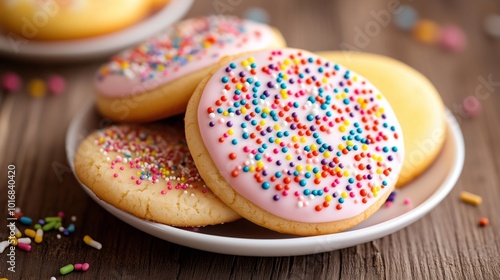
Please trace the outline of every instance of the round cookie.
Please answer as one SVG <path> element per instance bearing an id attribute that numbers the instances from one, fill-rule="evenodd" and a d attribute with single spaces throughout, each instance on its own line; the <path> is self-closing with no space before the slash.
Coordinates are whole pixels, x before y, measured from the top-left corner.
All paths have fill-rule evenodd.
<path id="1" fill-rule="evenodd" d="M 426 77 L 411 67 L 397 60 L 384 56 L 366 53 L 357 53 L 335 51 L 331 52 L 320 52 L 319 55 L 355 71 L 366 78 L 381 91 L 390 103 L 398 118 L 404 135 L 405 155 L 402 169 L 396 187 L 402 187 L 423 172 L 432 164 L 438 155 L 444 143 L 446 134 L 446 119 L 444 106 L 439 94 L 436 89 Z"/>
<path id="2" fill-rule="evenodd" d="M 145 17 L 150 13 L 152 4 L 148 1 L 138 0 L 120 1 L 122 0 L 57 0 L 18 0 L 14 1 L 0 1 L 0 25 L 7 32 L 14 32 L 27 39 L 46 40 L 64 40 L 77 39 L 102 35 L 122 29 L 137 22 Z"/>
<path id="3" fill-rule="evenodd" d="M 276 30 L 266 25 L 234 17 L 224 16 L 210 16 L 186 20 L 178 23 L 157 36 L 151 38 L 144 43 L 119 55 L 112 58 L 110 62 L 100 68 L 96 76 L 95 83 L 97 94 L 97 106 L 102 115 L 116 121 L 144 122 L 163 118 L 184 112 L 189 99 L 200 80 L 208 74 L 210 67 L 217 63 L 222 56 L 275 47 L 283 47 L 285 43 L 280 33 Z"/>
<path id="4" fill-rule="evenodd" d="M 309 52 L 295 49 L 281 49 L 255 52 L 224 58 L 199 85 L 188 104 L 185 119 L 187 142 L 199 171 L 206 183 L 220 199 L 243 217 L 259 225 L 279 232 L 300 235 L 317 235 L 337 232 L 356 225 L 374 213 L 384 202 L 393 189 L 400 170 L 404 155 L 403 141 L 399 124 L 388 102 L 372 84 L 354 72 Z"/>
<path id="5" fill-rule="evenodd" d="M 118 208 L 141 218 L 169 225 L 185 227 L 210 225 L 234 221 L 240 217 L 222 202 L 208 189 L 198 173 L 185 142 L 182 122 L 179 118 L 178 124 L 159 124 L 144 126 L 122 125 L 108 127 L 93 133 L 80 144 L 75 157 L 75 169 L 78 179 L 90 189 L 97 197 Z"/>

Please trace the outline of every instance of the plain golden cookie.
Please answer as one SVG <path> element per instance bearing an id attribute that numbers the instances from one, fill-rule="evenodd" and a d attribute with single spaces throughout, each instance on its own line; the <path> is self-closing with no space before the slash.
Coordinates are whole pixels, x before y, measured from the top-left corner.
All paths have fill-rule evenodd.
<path id="1" fill-rule="evenodd" d="M 319 55 L 349 68 L 364 76 L 380 90 L 388 100 L 394 110 L 403 130 L 405 150 L 406 152 L 402 170 L 396 186 L 400 187 L 406 184 L 426 170 L 434 161 L 438 155 L 445 141 L 446 129 L 444 105 L 437 90 L 425 76 L 409 66 L 392 58 L 366 53 L 342 52 L 320 52 Z"/>

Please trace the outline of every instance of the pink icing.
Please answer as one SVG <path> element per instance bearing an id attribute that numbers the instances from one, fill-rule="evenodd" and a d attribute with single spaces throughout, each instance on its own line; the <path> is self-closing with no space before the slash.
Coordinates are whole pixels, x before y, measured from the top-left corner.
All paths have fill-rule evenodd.
<path id="1" fill-rule="evenodd" d="M 387 101 L 371 83 L 352 71 L 305 51 L 293 49 L 284 49 L 275 51 L 262 51 L 241 57 L 217 70 L 205 87 L 198 109 L 198 120 L 202 138 L 218 170 L 237 192 L 261 208 L 277 216 L 290 220 L 302 222 L 330 222 L 354 217 L 364 211 L 390 190 L 398 176 L 404 156 L 401 128 L 392 109 Z"/>
<path id="2" fill-rule="evenodd" d="M 222 56 L 267 48 L 271 46 L 275 37 L 271 28 L 265 25 L 233 17 L 223 16 L 207 16 L 183 21 L 169 28 L 162 33 L 149 39 L 142 44 L 132 49 L 127 50 L 112 58 L 110 62 L 101 67 L 96 76 L 95 85 L 99 93 L 107 97 L 122 97 L 129 96 L 153 89 L 178 78 L 216 63 Z"/>

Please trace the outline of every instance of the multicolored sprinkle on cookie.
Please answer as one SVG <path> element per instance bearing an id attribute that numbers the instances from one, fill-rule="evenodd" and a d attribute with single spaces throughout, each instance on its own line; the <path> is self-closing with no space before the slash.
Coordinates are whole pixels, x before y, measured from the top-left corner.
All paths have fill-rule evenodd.
<path id="1" fill-rule="evenodd" d="M 99 146 L 99 150 L 109 163 L 109 168 L 114 170 L 112 177 L 117 178 L 125 171 L 132 170 L 136 173 L 127 179 L 137 185 L 141 185 L 145 181 L 155 184 L 164 184 L 165 188 L 160 192 L 163 194 L 170 190 L 184 190 L 187 194 L 189 190 L 201 188 L 202 194 L 208 191 L 198 172 L 186 144 L 182 125 L 176 125 L 171 127 L 161 126 L 160 129 L 150 129 L 143 127 L 127 125 L 120 125 L 118 126 L 111 126 L 99 131 L 95 139 L 95 144 Z M 111 153 L 115 156 L 110 157 Z"/>
<path id="2" fill-rule="evenodd" d="M 96 85 L 100 93 L 106 96 L 114 96 L 134 94 L 134 86 L 143 85 L 146 89 L 151 89 L 185 75 L 216 63 L 222 56 L 267 48 L 275 40 L 273 32 L 269 26 L 230 16 L 208 16 L 181 21 L 157 36 L 151 38 L 140 45 L 113 57 L 110 62 L 100 68 L 96 78 Z"/>
<path id="3" fill-rule="evenodd" d="M 291 49 L 263 51 L 240 57 L 216 71 L 205 87 L 198 109 L 198 120 L 203 141 L 220 173 L 238 193 L 272 214 L 294 221 L 309 222 L 327 222 L 350 218 L 361 213 L 374 203 L 381 195 L 391 191 L 399 172 L 403 158 L 403 145 L 400 126 L 389 104 L 373 85 L 355 73 L 339 65 L 304 51 Z"/>

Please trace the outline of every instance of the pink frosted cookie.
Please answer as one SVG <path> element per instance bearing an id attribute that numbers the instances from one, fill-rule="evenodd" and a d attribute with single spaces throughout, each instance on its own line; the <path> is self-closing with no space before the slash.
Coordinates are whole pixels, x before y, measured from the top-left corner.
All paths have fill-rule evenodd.
<path id="1" fill-rule="evenodd" d="M 390 105 L 380 92 L 368 81 L 354 72 L 306 51 L 294 49 L 279 49 L 262 51 L 224 58 L 200 84 L 189 102 L 185 119 L 187 142 L 199 171 L 208 186 L 224 202 L 243 217 L 259 225 L 280 232 L 301 235 L 317 235 L 337 232 L 356 225 L 374 213 L 385 201 L 393 189 L 404 159 L 404 149 L 400 126 Z"/>
<path id="2" fill-rule="evenodd" d="M 75 169 L 78 179 L 95 193 L 99 198 L 116 207 L 141 218 L 170 225 L 187 227 L 217 224 L 233 221 L 239 218 L 237 214 L 219 200 L 205 185 L 196 168 L 186 145 L 181 119 L 174 119 L 177 123 L 158 124 L 145 126 L 133 126 L 127 125 L 111 126 L 93 133 L 81 143 L 75 157 Z"/>
<path id="3" fill-rule="evenodd" d="M 279 32 L 270 26 L 233 17 L 223 16 L 210 16 L 186 20 L 178 23 L 157 36 L 149 39 L 144 43 L 132 49 L 126 51 L 112 58 L 110 62 L 101 67 L 98 71 L 95 80 L 98 108 L 103 115 L 116 121 L 130 121 L 141 122 L 155 120 L 184 112 L 189 99 L 200 80 L 207 75 L 211 66 L 218 62 L 221 57 L 245 52 L 285 46 L 285 42 Z"/>

